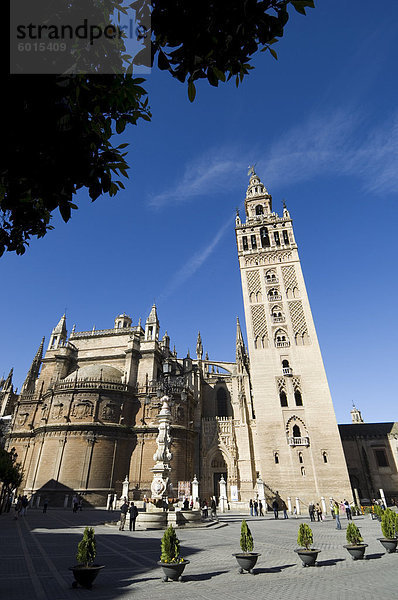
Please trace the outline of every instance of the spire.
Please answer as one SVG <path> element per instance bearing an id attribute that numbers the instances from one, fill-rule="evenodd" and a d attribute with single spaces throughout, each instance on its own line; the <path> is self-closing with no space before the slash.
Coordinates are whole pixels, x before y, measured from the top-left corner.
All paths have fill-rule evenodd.
<path id="1" fill-rule="evenodd" d="M 253 166 L 249 171 L 250 178 L 246 194 L 245 204 L 246 216 L 249 220 L 254 220 L 270 214 L 272 211 L 272 198 L 258 176 L 255 172 Z"/>
<path id="2" fill-rule="evenodd" d="M 245 345 L 241 328 L 240 324 L 239 317 L 237 317 L 236 343 L 236 362 L 246 364 L 247 360 L 247 354 Z"/>
<path id="3" fill-rule="evenodd" d="M 361 411 L 355 407 L 354 403 L 353 402 L 353 407 L 351 411 L 350 410 L 351 413 L 352 423 L 364 423 L 364 421 L 361 414 Z"/>
<path id="4" fill-rule="evenodd" d="M 154 303 L 146 321 L 145 330 L 145 340 L 158 340 L 159 334 L 159 322 L 157 314 L 156 306 Z"/>
<path id="5" fill-rule="evenodd" d="M 201 336 L 200 331 L 198 333 L 196 348 L 196 352 L 197 358 L 198 360 L 202 360 L 203 352 L 203 348 Z"/>
<path id="6" fill-rule="evenodd" d="M 35 386 L 39 373 L 42 360 L 43 353 L 44 343 L 45 338 L 43 337 L 39 347 L 33 360 L 30 368 L 28 372 L 27 376 L 21 389 L 21 393 L 30 393 L 35 391 Z"/>
<path id="7" fill-rule="evenodd" d="M 66 317 L 65 312 L 56 326 L 52 331 L 52 333 L 50 337 L 50 341 L 48 349 L 55 349 L 61 346 L 65 345 L 67 337 L 66 321 Z"/>
<path id="8" fill-rule="evenodd" d="M 4 380 L 2 391 L 8 391 L 11 387 L 12 385 L 13 369 L 12 367 L 11 369 L 5 381 Z"/>
<path id="9" fill-rule="evenodd" d="M 64 313 L 57 325 L 53 330 L 53 333 L 55 333 L 63 335 L 66 337 L 67 332 L 66 327 L 66 314 Z"/>

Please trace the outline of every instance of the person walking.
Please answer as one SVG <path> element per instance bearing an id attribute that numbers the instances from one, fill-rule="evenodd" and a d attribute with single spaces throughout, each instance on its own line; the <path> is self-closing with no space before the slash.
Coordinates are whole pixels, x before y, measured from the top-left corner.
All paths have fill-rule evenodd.
<path id="1" fill-rule="evenodd" d="M 216 509 L 217 508 L 216 503 L 214 495 L 211 501 L 211 518 L 217 520 L 217 516 Z"/>
<path id="2" fill-rule="evenodd" d="M 283 515 L 284 519 L 288 519 L 287 507 L 285 502 L 283 501 L 282 507 L 283 511 Z"/>
<path id="3" fill-rule="evenodd" d="M 298 518 L 297 512 L 297 508 L 295 504 L 293 511 L 293 514 L 296 519 Z"/>
<path id="4" fill-rule="evenodd" d="M 347 519 L 348 520 L 352 520 L 352 511 L 349 503 L 345 498 L 343 502 L 344 503 Z"/>
<path id="5" fill-rule="evenodd" d="M 308 509 L 310 518 L 310 521 L 313 522 L 315 521 L 315 506 L 313 502 L 310 502 Z"/>
<path id="6" fill-rule="evenodd" d="M 208 504 L 206 499 L 205 498 L 202 504 L 202 515 L 204 519 L 207 519 L 208 517 Z"/>
<path id="7" fill-rule="evenodd" d="M 342 529 L 340 519 L 340 510 L 339 505 L 335 500 L 334 502 L 334 509 L 333 507 L 334 512 L 334 516 L 336 523 L 336 528 L 337 530 L 341 530 Z"/>
<path id="8" fill-rule="evenodd" d="M 77 513 L 79 501 L 77 495 L 75 494 L 72 499 L 72 501 L 73 513 Z"/>
<path id="9" fill-rule="evenodd" d="M 123 503 L 120 509 L 121 513 L 120 514 L 120 520 L 119 531 L 123 531 L 124 529 L 125 524 L 126 520 L 126 516 L 129 509 L 129 506 L 126 500 L 125 498 Z"/>
<path id="10" fill-rule="evenodd" d="M 263 509 L 263 505 L 260 499 L 258 504 L 259 512 L 259 516 L 264 516 Z"/>
<path id="11" fill-rule="evenodd" d="M 138 510 L 134 503 L 135 502 L 131 502 L 129 510 L 128 510 L 130 518 L 129 525 L 129 530 L 131 531 L 135 531 L 136 519 L 138 515 Z"/>
<path id="12" fill-rule="evenodd" d="M 322 521 L 322 509 L 318 502 L 315 508 L 318 522 Z"/>
<path id="13" fill-rule="evenodd" d="M 256 499 L 253 504 L 254 512 L 254 516 L 258 517 L 258 503 Z"/>
<path id="14" fill-rule="evenodd" d="M 278 519 L 278 513 L 279 507 L 278 502 L 275 498 L 272 504 L 272 506 L 274 513 L 274 518 L 277 519 Z"/>
<path id="15" fill-rule="evenodd" d="M 43 507 L 43 513 L 46 513 L 47 511 L 48 506 L 48 502 L 49 502 L 47 497 L 44 498 Z"/>
<path id="16" fill-rule="evenodd" d="M 253 516 L 253 501 L 251 498 L 249 502 L 250 516 Z"/>

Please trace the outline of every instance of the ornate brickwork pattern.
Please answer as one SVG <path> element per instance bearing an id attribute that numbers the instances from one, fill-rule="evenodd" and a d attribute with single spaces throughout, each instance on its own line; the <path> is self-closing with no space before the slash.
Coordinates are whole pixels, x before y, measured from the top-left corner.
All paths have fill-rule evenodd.
<path id="1" fill-rule="evenodd" d="M 268 339 L 268 334 L 265 314 L 264 305 L 256 305 L 251 307 L 252 319 L 253 333 L 254 337 L 261 337 L 266 336 Z"/>
<path id="2" fill-rule="evenodd" d="M 292 378 L 292 383 L 294 391 L 298 390 L 301 391 L 301 381 L 299 376 L 296 376 Z"/>
<path id="3" fill-rule="evenodd" d="M 290 314 L 291 321 L 293 329 L 295 335 L 303 335 L 304 333 L 308 333 L 307 327 L 306 323 L 303 309 L 301 301 L 292 301 L 288 302 Z"/>
<path id="4" fill-rule="evenodd" d="M 245 257 L 245 264 L 246 266 L 274 264 L 291 260 L 292 254 L 290 251 L 285 251 L 281 252 L 269 252 L 261 254 L 254 256 L 249 256 Z"/>
<path id="5" fill-rule="evenodd" d="M 252 270 L 247 272 L 247 278 L 248 290 L 249 294 L 253 292 L 257 293 L 261 291 L 261 288 L 260 275 L 258 270 Z"/>
<path id="6" fill-rule="evenodd" d="M 282 274 L 285 287 L 286 290 L 291 289 L 298 288 L 298 285 L 294 266 L 288 266 L 286 267 L 282 267 Z"/>
<path id="7" fill-rule="evenodd" d="M 282 392 L 283 390 L 286 394 L 286 385 L 285 378 L 283 377 L 278 377 L 277 379 L 278 393 Z"/>

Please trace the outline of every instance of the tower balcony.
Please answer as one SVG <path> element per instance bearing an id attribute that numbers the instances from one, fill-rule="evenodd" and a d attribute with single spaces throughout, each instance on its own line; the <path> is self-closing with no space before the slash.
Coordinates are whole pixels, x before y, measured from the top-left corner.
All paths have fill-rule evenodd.
<path id="1" fill-rule="evenodd" d="M 279 295 L 268 295 L 268 300 L 271 302 L 277 301 L 281 301 L 282 299 L 281 295 L 277 294 Z"/>
<path id="2" fill-rule="evenodd" d="M 290 342 L 288 341 L 278 341 L 274 343 L 277 348 L 281 348 L 290 347 Z"/>
<path id="3" fill-rule="evenodd" d="M 293 372 L 292 368 L 288 367 L 283 367 L 282 369 L 284 377 L 285 376 L 291 377 L 293 376 Z"/>
<path id="4" fill-rule="evenodd" d="M 309 446 L 309 437 L 288 437 L 288 445 L 291 446 Z"/>

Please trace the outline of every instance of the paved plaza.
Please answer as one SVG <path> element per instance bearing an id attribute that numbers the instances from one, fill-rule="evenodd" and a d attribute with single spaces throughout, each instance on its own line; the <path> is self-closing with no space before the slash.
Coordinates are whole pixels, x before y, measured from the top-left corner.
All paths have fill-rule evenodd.
<path id="1" fill-rule="evenodd" d="M 317 567 L 303 569 L 295 552 L 298 526 L 304 519 L 275 520 L 269 515 L 263 518 L 247 517 L 255 542 L 255 550 L 261 553 L 255 575 L 239 574 L 233 553 L 239 551 L 240 526 L 243 515 L 229 514 L 220 518 L 220 526 L 208 528 L 178 530 L 183 556 L 191 561 L 185 570 L 185 581 L 162 583 L 160 568 L 155 564 L 159 558 L 162 531 L 119 532 L 116 527 L 105 526 L 104 522 L 110 519 L 110 514 L 101 510 L 88 510 L 75 514 L 68 510 L 50 510 L 45 515 L 39 510 L 29 510 L 27 516 L 15 520 L 12 513 L 0 516 L 1 545 L 0 576 L 0 597 L 6 600 L 80 600 L 90 598 L 101 600 L 121 599 L 162 600 L 166 598 L 207 600 L 249 597 L 280 600 L 288 598 L 314 600 L 352 599 L 371 600 L 381 597 L 391 599 L 398 598 L 398 553 L 387 555 L 377 538 L 381 536 L 379 523 L 366 517 L 354 518 L 368 546 L 367 560 L 353 562 L 344 548 L 346 520 L 342 518 L 343 530 L 338 532 L 330 516 L 325 522 L 311 524 L 314 534 L 314 546 L 321 549 Z M 97 540 L 97 563 L 106 565 L 91 590 L 71 588 L 73 577 L 68 567 L 75 564 L 76 547 L 86 525 L 95 525 Z"/>

